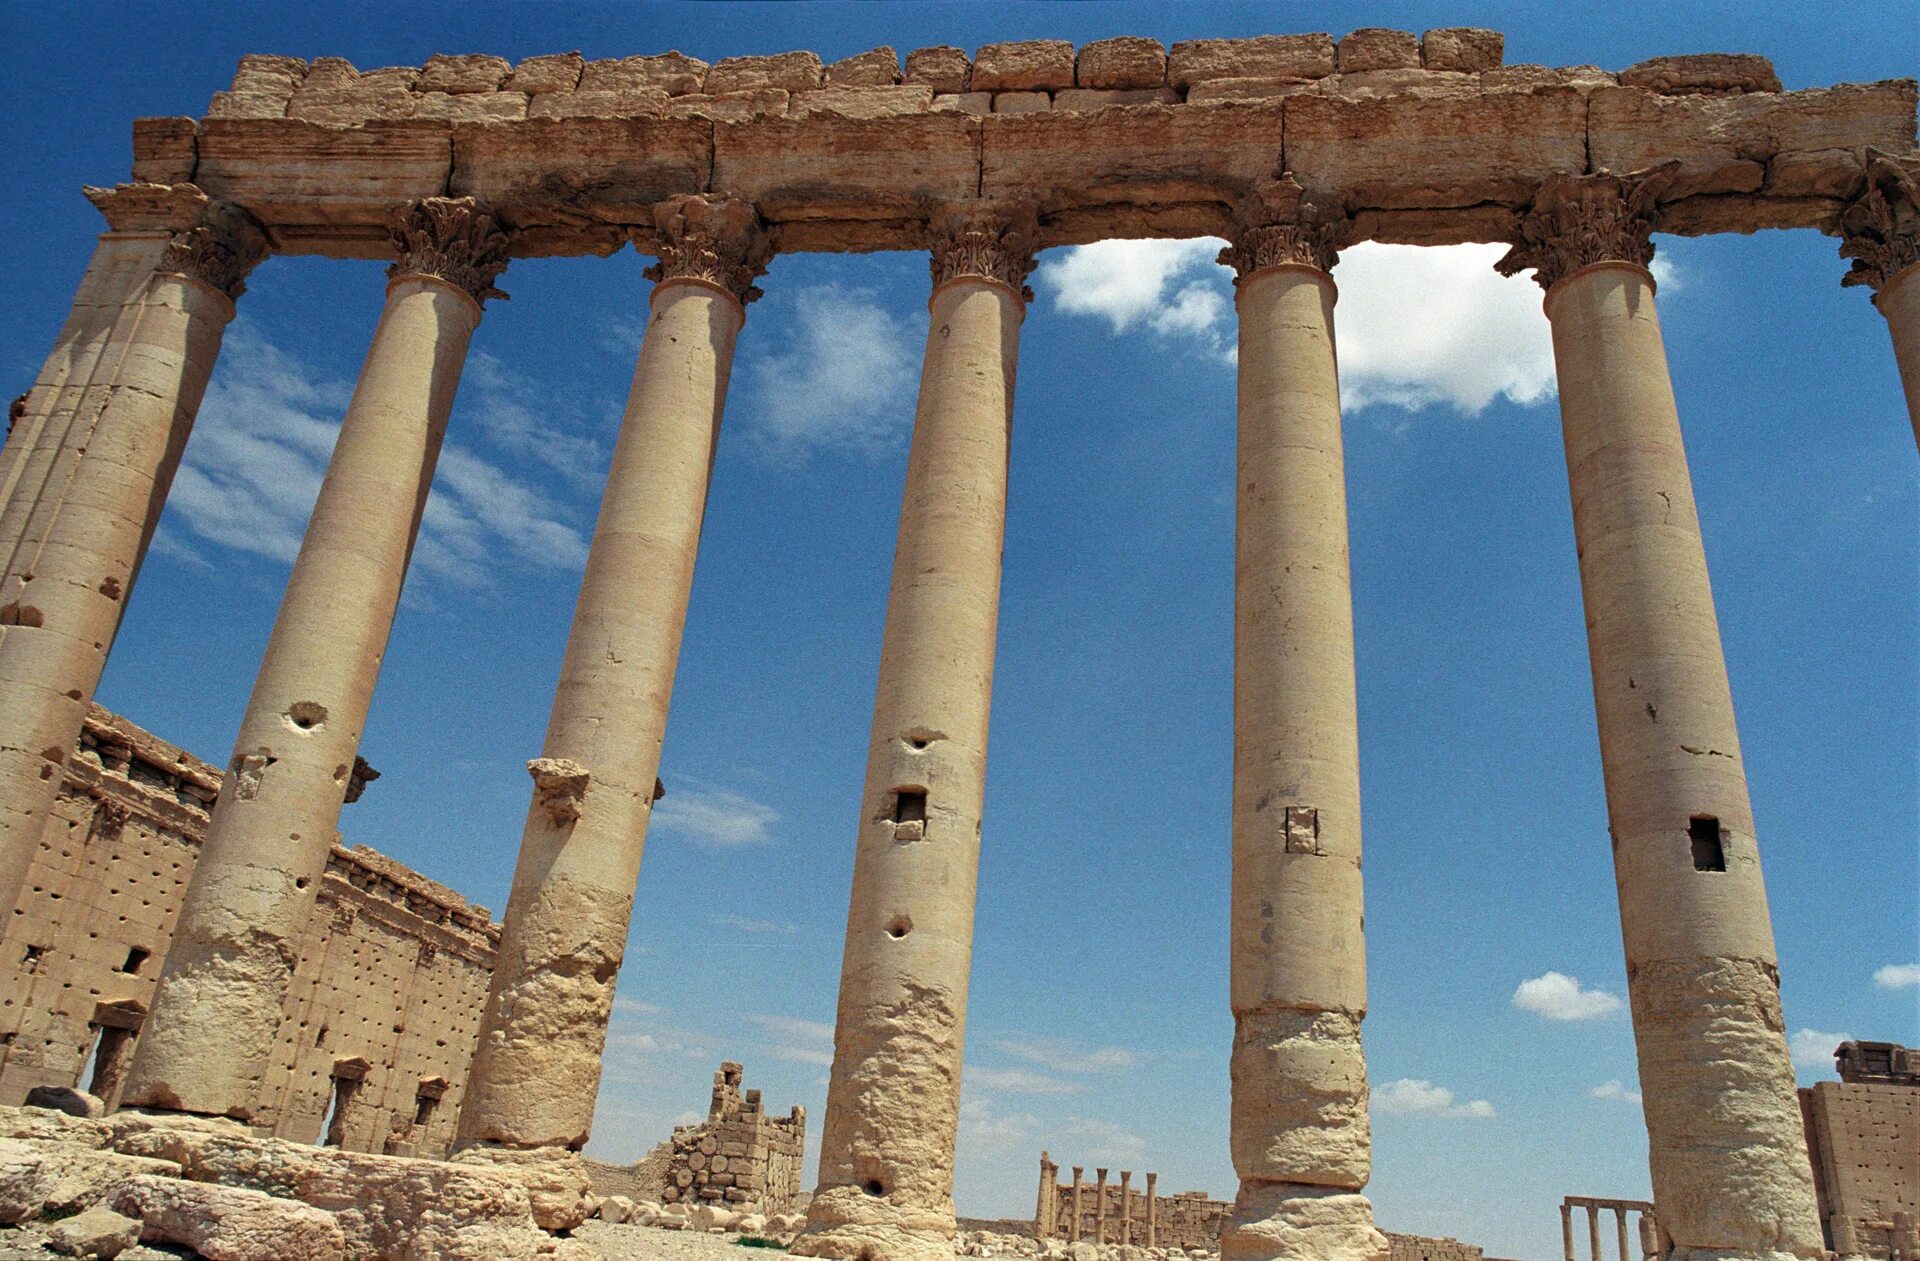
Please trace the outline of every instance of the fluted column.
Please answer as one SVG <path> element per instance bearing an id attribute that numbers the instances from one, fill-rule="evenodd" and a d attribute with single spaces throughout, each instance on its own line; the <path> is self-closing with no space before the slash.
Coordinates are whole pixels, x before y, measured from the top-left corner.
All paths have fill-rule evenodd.
<path id="1" fill-rule="evenodd" d="M 1360 1034 L 1366 1005 L 1357 712 L 1340 405 L 1333 323 L 1336 290 L 1329 273 L 1347 226 L 1335 207 L 1316 205 L 1290 179 L 1263 184 L 1241 208 L 1238 239 L 1221 257 L 1235 267 L 1239 332 L 1231 998 L 1233 1014 L 1231 1145 L 1240 1188 L 1222 1236 L 1222 1258 L 1370 1261 L 1388 1252 L 1362 1191 L 1371 1172 L 1367 1080 Z"/>
<path id="2" fill-rule="evenodd" d="M 117 230 L 102 237 L 75 299 L 73 310 L 31 391 L 19 402 L 0 461 L 0 918 L 11 912 L 20 895 L 146 550 L 248 271 L 266 255 L 266 240 L 245 213 L 207 199 L 196 187 L 141 186 L 90 193 Z"/>
<path id="3" fill-rule="evenodd" d="M 942 211 L 933 222 L 931 318 L 897 541 L 857 844 L 818 1188 L 795 1254 L 839 1258 L 950 1259 L 955 1226 L 952 1182 L 999 589 L 1010 430 L 1018 339 L 1034 245 L 1033 215 L 970 207 Z"/>
<path id="4" fill-rule="evenodd" d="M 1632 176 L 1556 176 L 1545 182 L 1501 271 L 1535 268 L 1551 323 L 1615 869 L 1655 1201 L 1678 1261 L 1775 1261 L 1823 1254 L 1809 1163 L 1782 1021 L 1776 959 L 1754 825 L 1699 526 L 1654 298 L 1651 236 L 1658 200 L 1677 163 Z"/>
<path id="5" fill-rule="evenodd" d="M 435 198 L 413 204 L 396 216 L 386 304 L 343 423 L 264 654 L 122 1099 L 128 1106 L 247 1118 L 257 1106 L 298 950 L 324 872 L 468 344 L 493 281 L 506 264 L 506 238 L 471 200 Z"/>
<path id="6" fill-rule="evenodd" d="M 657 253 L 649 321 L 612 462 L 540 758 L 528 763 L 534 786 L 479 1040 L 460 1117 L 458 1143 L 462 1148 L 580 1149 L 589 1137 L 615 980 L 623 959 L 735 340 L 770 250 L 752 206 L 727 198 L 682 196 L 654 208 L 655 229 L 635 242 Z"/>
<path id="7" fill-rule="evenodd" d="M 1867 286 L 1874 291 L 1873 302 L 1887 320 L 1916 441 L 1920 444 L 1920 183 L 1914 170 L 1877 151 L 1868 151 L 1867 168 L 1856 194 L 1838 220 L 1837 231 L 1842 238 L 1841 255 L 1854 261 L 1842 284 Z"/>

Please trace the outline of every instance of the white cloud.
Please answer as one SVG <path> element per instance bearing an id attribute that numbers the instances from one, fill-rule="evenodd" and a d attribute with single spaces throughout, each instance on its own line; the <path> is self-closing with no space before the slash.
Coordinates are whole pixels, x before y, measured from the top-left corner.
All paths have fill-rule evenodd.
<path id="1" fill-rule="evenodd" d="M 833 1026 L 825 1023 L 766 1013 L 749 1013 L 744 1017 L 748 1022 L 759 1026 L 774 1037 L 767 1047 L 769 1054 L 779 1060 L 823 1066 L 831 1065 L 834 1031 Z"/>
<path id="2" fill-rule="evenodd" d="M 1334 273 L 1339 290 L 1336 329 L 1343 404 L 1350 412 L 1381 404 L 1412 409 L 1443 405 L 1472 416 L 1502 396 L 1522 405 L 1541 402 L 1555 393 L 1551 344 L 1538 287 L 1530 279 L 1501 277 L 1492 267 L 1507 247 L 1480 243 L 1435 248 L 1367 243 L 1345 249 Z M 1103 318 L 1117 335 L 1139 328 L 1193 343 L 1205 356 L 1231 362 L 1236 338 L 1229 272 L 1212 261 L 1225 242 L 1205 238 L 1173 241 L 1107 241 L 1054 252 L 1036 272 L 1036 282 L 1059 312 Z"/>
<path id="3" fill-rule="evenodd" d="M 1120 1072 L 1130 1070 L 1138 1066 L 1141 1057 L 1136 1053 L 1119 1047 L 1107 1047 L 1084 1051 L 1058 1039 L 1016 1038 L 997 1041 L 995 1047 L 1004 1053 L 1058 1072 L 1079 1074 Z"/>
<path id="4" fill-rule="evenodd" d="M 1116 1123 L 1096 1118 L 1069 1117 L 1063 1124 L 1050 1128 L 1068 1141 L 1062 1145 L 1077 1153 L 1077 1158 L 1091 1162 L 1121 1163 L 1141 1159 L 1147 1154 L 1147 1142 L 1142 1136 Z"/>
<path id="5" fill-rule="evenodd" d="M 1511 1001 L 1514 1006 L 1552 1020 L 1577 1021 L 1606 1017 L 1620 1011 L 1623 1006 L 1621 999 L 1610 992 L 1582 987 L 1578 979 L 1555 971 L 1549 971 L 1541 976 L 1524 981 L 1516 988 Z"/>
<path id="6" fill-rule="evenodd" d="M 773 300 L 783 350 L 758 353 L 747 360 L 744 369 L 750 429 L 762 450 L 775 460 L 799 462 L 816 449 L 842 448 L 871 453 L 888 448 L 908 432 L 915 408 L 918 365 L 912 325 L 883 308 L 871 291 L 832 284 L 797 288 Z"/>
<path id="7" fill-rule="evenodd" d="M 528 379 L 510 370 L 498 359 L 482 350 L 470 352 L 462 374 L 458 420 L 472 419 L 498 450 L 533 460 L 555 471 L 580 490 L 598 494 L 610 454 L 599 440 L 570 431 L 583 409 L 556 401 Z"/>
<path id="8" fill-rule="evenodd" d="M 655 806 L 652 820 L 655 826 L 684 835 L 698 842 L 725 847 L 771 843 L 774 839 L 768 828 L 781 817 L 773 809 L 738 793 L 715 789 L 683 788 L 670 793 Z"/>
<path id="9" fill-rule="evenodd" d="M 1498 1116 L 1494 1106 L 1486 1100 L 1476 1100 L 1456 1105 L 1454 1092 L 1424 1079 L 1403 1078 L 1382 1085 L 1371 1092 L 1371 1111 L 1382 1114 L 1440 1116 L 1454 1118 L 1486 1119 Z"/>
<path id="10" fill-rule="evenodd" d="M 660 1014 L 663 1010 L 659 1005 L 637 999 L 616 995 L 612 1005 L 612 1010 L 615 1016 L 640 1016 Z"/>
<path id="11" fill-rule="evenodd" d="M 1023 1068 L 996 1068 L 969 1064 L 964 1067 L 963 1079 L 967 1086 L 1027 1095 L 1059 1095 L 1080 1093 L 1086 1090 L 1085 1084 Z"/>
<path id="12" fill-rule="evenodd" d="M 798 933 L 798 926 L 792 922 L 764 920 L 729 914 L 708 916 L 709 923 L 715 926 L 753 935 L 769 935 L 790 936 Z"/>
<path id="13" fill-rule="evenodd" d="M 1898 964 L 1881 967 L 1873 975 L 1874 983 L 1879 987 L 1890 990 L 1898 990 L 1906 988 L 1920 987 L 1920 963 L 1914 964 Z"/>
<path id="14" fill-rule="evenodd" d="M 969 1160 L 982 1154 L 982 1148 L 989 1152 L 1015 1149 L 1024 1145 L 1041 1127 L 1041 1120 L 1030 1112 L 1000 1113 L 988 1098 L 970 1097 L 963 1101 L 959 1111 L 959 1140 L 966 1145 Z"/>
<path id="15" fill-rule="evenodd" d="M 1803 1027 L 1794 1033 L 1789 1040 L 1792 1061 L 1797 1068 L 1812 1070 L 1834 1070 L 1835 1052 L 1841 1043 L 1852 1040 L 1852 1035 L 1844 1032 L 1826 1032 Z"/>
<path id="16" fill-rule="evenodd" d="M 1592 1088 L 1589 1092 L 1591 1098 L 1637 1104 L 1643 1103 L 1640 1091 L 1630 1089 L 1617 1079 L 1612 1079 Z"/>

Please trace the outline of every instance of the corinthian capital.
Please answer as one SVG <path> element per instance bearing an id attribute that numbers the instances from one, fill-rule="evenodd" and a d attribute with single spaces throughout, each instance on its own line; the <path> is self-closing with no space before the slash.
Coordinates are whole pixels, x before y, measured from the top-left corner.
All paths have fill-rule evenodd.
<path id="1" fill-rule="evenodd" d="M 410 275 L 432 276 L 464 290 L 478 302 L 508 296 L 492 284 L 507 266 L 510 237 L 476 199 L 435 197 L 413 201 L 393 215 L 388 228 L 398 257 L 388 269 L 390 279 Z"/>
<path id="2" fill-rule="evenodd" d="M 772 255 L 771 242 L 754 207 L 746 201 L 722 195 L 677 195 L 652 207 L 658 243 L 635 245 L 655 251 L 658 261 L 644 271 L 646 278 L 657 283 L 673 279 L 695 279 L 723 288 L 745 305 L 763 295 L 753 282 L 765 272 Z"/>
<path id="3" fill-rule="evenodd" d="M 1544 290 L 1583 267 L 1606 261 L 1625 261 L 1645 268 L 1655 255 L 1650 236 L 1656 224 L 1659 197 L 1668 189 L 1681 163 L 1674 161 L 1621 177 L 1605 172 L 1588 175 L 1556 174 L 1547 178 L 1538 189 L 1532 209 L 1519 218 L 1519 239 L 1495 265 L 1500 274 L 1512 276 L 1528 268 L 1535 268 L 1535 278 Z"/>
<path id="4" fill-rule="evenodd" d="M 201 210 L 196 223 L 172 235 L 156 271 L 189 276 L 225 293 L 232 300 L 244 293 L 244 279 L 269 253 L 267 238 L 252 217 L 239 208 L 223 202 L 208 202 Z"/>
<path id="5" fill-rule="evenodd" d="M 1218 262 L 1236 269 L 1236 284 L 1263 268 L 1287 264 L 1304 265 L 1331 272 L 1339 252 L 1351 237 L 1351 221 L 1337 201 L 1318 198 L 1305 191 L 1289 173 L 1279 179 L 1261 180 L 1236 208 L 1234 241 L 1218 255 Z"/>
<path id="6" fill-rule="evenodd" d="M 1914 172 L 1878 150 L 1869 150 L 1866 169 L 1848 206 L 1841 212 L 1835 230 L 1841 238 L 1840 255 L 1853 261 L 1841 284 L 1866 285 L 1877 291 L 1901 271 L 1920 263 L 1920 189 Z"/>
<path id="7" fill-rule="evenodd" d="M 930 220 L 931 277 L 934 288 L 959 277 L 979 277 L 1001 283 L 1029 302 L 1033 295 L 1024 282 L 1034 268 L 1037 245 L 1037 220 L 1033 209 L 1023 206 L 1000 206 L 978 203 L 956 203 L 936 209 Z"/>

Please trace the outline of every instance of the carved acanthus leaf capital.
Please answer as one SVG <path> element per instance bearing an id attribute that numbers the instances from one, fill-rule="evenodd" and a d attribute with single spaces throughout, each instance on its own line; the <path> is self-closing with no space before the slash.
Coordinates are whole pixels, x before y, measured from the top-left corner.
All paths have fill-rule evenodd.
<path id="1" fill-rule="evenodd" d="M 412 202 L 394 214 L 388 227 L 398 256 L 387 272 L 391 279 L 411 275 L 432 276 L 464 290 L 478 302 L 508 296 L 492 284 L 509 264 L 510 235 L 500 227 L 494 217 L 474 198 L 431 197 Z"/>
<path id="2" fill-rule="evenodd" d="M 1035 267 L 1039 228 L 1034 210 L 1027 206 L 1006 206 L 983 203 L 957 203 L 939 207 L 930 218 L 930 272 L 934 288 L 959 277 L 979 277 L 998 282 L 1030 302 L 1033 296 L 1025 281 Z"/>
<path id="3" fill-rule="evenodd" d="M 1866 169 L 1849 204 L 1840 214 L 1835 230 L 1841 238 L 1840 256 L 1852 260 L 1852 266 L 1841 282 L 1844 286 L 1866 285 L 1877 291 L 1899 273 L 1920 263 L 1920 184 L 1914 171 L 1883 152 L 1869 149 Z"/>
<path id="4" fill-rule="evenodd" d="M 1621 261 L 1647 267 L 1655 253 L 1650 237 L 1656 225 L 1659 200 L 1670 186 L 1681 164 L 1676 160 L 1621 177 L 1610 173 L 1550 175 L 1540 186 L 1531 209 L 1519 218 L 1518 239 L 1494 267 L 1509 277 L 1532 267 L 1537 282 L 1546 290 L 1577 270 L 1600 262 Z"/>
<path id="5" fill-rule="evenodd" d="M 1310 194 L 1289 174 L 1277 179 L 1261 180 L 1236 208 L 1234 240 L 1218 257 L 1219 264 L 1235 268 L 1237 284 L 1261 269 L 1286 264 L 1304 265 L 1330 272 L 1337 260 L 1338 251 L 1350 242 L 1352 224 L 1339 201 Z"/>
<path id="6" fill-rule="evenodd" d="M 658 241 L 646 244 L 636 239 L 637 248 L 654 250 L 658 261 L 644 271 L 646 278 L 657 283 L 673 279 L 696 279 L 724 288 L 744 304 L 758 299 L 763 293 L 753 282 L 765 272 L 772 256 L 771 242 L 754 207 L 748 202 L 723 195 L 678 195 L 655 205 L 652 213 Z"/>
<path id="7" fill-rule="evenodd" d="M 193 183 L 173 184 L 131 183 L 109 189 L 88 187 L 83 191 L 116 232 L 133 233 L 165 232 L 172 235 L 156 267 L 156 272 L 188 276 L 207 284 L 236 299 L 244 290 L 244 277 L 269 254 L 269 244 L 263 231 L 250 215 L 236 206 L 212 200 Z"/>

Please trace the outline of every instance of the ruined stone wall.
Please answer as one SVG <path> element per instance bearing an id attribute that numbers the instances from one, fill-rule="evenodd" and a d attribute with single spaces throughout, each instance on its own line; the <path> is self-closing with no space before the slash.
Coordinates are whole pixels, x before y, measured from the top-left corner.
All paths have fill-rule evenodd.
<path id="1" fill-rule="evenodd" d="M 1210 1199 L 1204 1191 L 1188 1191 L 1175 1196 L 1154 1195 L 1155 1246 L 1216 1251 L 1224 1219 L 1232 1204 Z M 1080 1240 L 1093 1241 L 1097 1236 L 1101 1198 L 1097 1181 L 1082 1182 Z M 1053 1238 L 1072 1239 L 1073 1191 L 1070 1182 L 1057 1186 Z M 1127 1197 L 1134 1244 L 1145 1244 L 1148 1212 L 1147 1195 L 1138 1185 L 1130 1188 Z M 1117 1182 L 1110 1181 L 1105 1187 L 1107 1242 L 1120 1243 L 1122 1200 Z"/>
<path id="2" fill-rule="evenodd" d="M 155 985 L 221 778 L 219 770 L 97 706 L 90 716 L 29 877 L 28 889 L 0 935 L 0 1104 L 18 1104 L 36 1084 L 76 1085 L 114 1093 Z M 321 1138 L 340 1078 L 350 1082 L 332 1131 L 343 1146 L 356 1150 L 443 1156 L 450 1143 L 499 934 L 486 909 L 366 848 L 334 847 L 288 998 L 275 1068 L 254 1118 L 258 1129 L 302 1142 Z"/>
<path id="3" fill-rule="evenodd" d="M 770 1214 L 790 1211 L 801 1193 L 801 1167 L 804 1155 L 805 1108 L 796 1106 L 787 1117 L 766 1117 L 758 1090 L 740 1091 L 743 1067 L 727 1061 L 716 1074 L 708 1120 L 696 1125 L 677 1127 L 668 1141 L 647 1158 L 634 1167 L 637 1177 L 664 1166 L 661 1202 L 693 1204 L 712 1201 L 731 1207 L 750 1205 Z"/>
<path id="4" fill-rule="evenodd" d="M 1841 1049 L 1841 1082 L 1821 1082 L 1799 1092 L 1827 1246 L 1841 1253 L 1884 1259 L 1920 1255 L 1920 1079 L 1910 1071 L 1855 1072 L 1855 1064 L 1869 1056 L 1848 1056 L 1849 1049 L 1889 1050 L 1894 1064 L 1920 1065 L 1920 1052 L 1876 1044 L 1847 1044 Z"/>
<path id="5" fill-rule="evenodd" d="M 1386 1232 L 1390 1247 L 1388 1261 L 1483 1261 L 1484 1253 L 1481 1248 L 1449 1238 L 1435 1238 Z"/>

